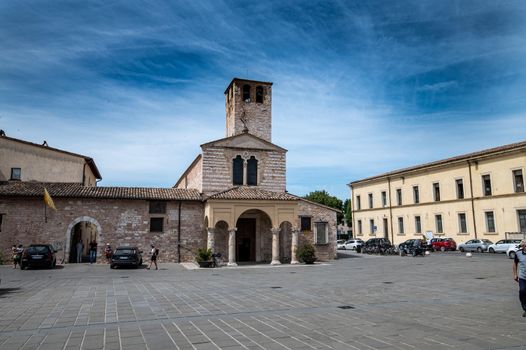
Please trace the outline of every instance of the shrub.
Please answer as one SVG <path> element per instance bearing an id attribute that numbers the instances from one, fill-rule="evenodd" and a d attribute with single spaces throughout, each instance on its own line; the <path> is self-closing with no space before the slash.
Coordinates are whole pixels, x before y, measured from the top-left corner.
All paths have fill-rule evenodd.
<path id="1" fill-rule="evenodd" d="M 297 257 L 300 262 L 303 262 L 307 264 L 311 264 L 315 262 L 316 261 L 315 250 L 315 249 L 313 245 L 309 243 L 304 243 L 298 248 L 297 253 Z"/>
<path id="2" fill-rule="evenodd" d="M 195 259 L 196 259 L 197 262 L 210 261 L 212 257 L 212 250 L 210 249 L 202 248 L 198 248 Z"/>

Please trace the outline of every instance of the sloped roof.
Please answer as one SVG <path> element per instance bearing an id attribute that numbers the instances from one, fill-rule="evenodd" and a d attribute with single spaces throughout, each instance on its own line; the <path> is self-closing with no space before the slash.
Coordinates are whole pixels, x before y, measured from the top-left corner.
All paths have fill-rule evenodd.
<path id="1" fill-rule="evenodd" d="M 256 187 L 244 186 L 238 186 L 227 190 L 213 194 L 205 199 L 214 199 L 237 200 L 268 200 L 291 201 L 297 201 L 298 197 L 289 194 L 285 192 L 275 192 L 261 189 Z"/>
<path id="2" fill-rule="evenodd" d="M 496 154 L 514 151 L 517 150 L 522 149 L 526 150 L 526 141 L 524 141 L 487 149 L 440 160 L 400 169 L 369 177 L 351 182 L 349 185 L 351 185 L 372 180 L 395 175 L 400 175 L 404 173 L 441 165 L 457 162 L 471 160 L 475 160 L 479 158 Z"/>
<path id="3" fill-rule="evenodd" d="M 35 147 L 61 153 L 80 158 L 83 158 L 90 168 L 97 179 L 102 179 L 101 175 L 93 159 L 94 158 L 89 157 L 79 154 L 59 149 L 47 146 L 48 145 L 42 145 L 6 136 L 1 136 L 1 138 L 7 140 L 16 142 Z"/>
<path id="4" fill-rule="evenodd" d="M 287 150 L 274 144 L 247 132 L 212 141 L 201 145 L 202 148 L 211 147 L 239 148 L 253 149 L 270 150 L 285 152 L 287 152 Z"/>
<path id="5" fill-rule="evenodd" d="M 52 183 L 11 181 L 0 184 L 0 196 L 42 197 L 44 192 L 44 186 L 52 197 L 81 198 L 122 199 L 153 200 L 171 200 L 202 201 L 202 196 L 197 190 L 193 190 L 170 188 L 155 188 L 133 187 L 88 187 L 78 183 Z"/>

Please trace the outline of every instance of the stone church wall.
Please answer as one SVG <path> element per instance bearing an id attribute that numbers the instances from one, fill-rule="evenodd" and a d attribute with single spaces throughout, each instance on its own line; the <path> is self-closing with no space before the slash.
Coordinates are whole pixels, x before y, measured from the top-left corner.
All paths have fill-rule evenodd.
<path id="1" fill-rule="evenodd" d="M 68 260 L 69 254 L 67 247 L 68 227 L 78 219 L 89 220 L 98 224 L 101 230 L 98 234 L 98 248 L 100 257 L 105 244 L 109 243 L 114 247 L 125 245 L 138 246 L 144 250 L 143 258 L 147 262 L 150 243 L 156 244 L 160 250 L 159 262 L 177 262 L 178 201 L 168 201 L 166 214 L 149 214 L 149 202 L 145 200 L 99 199 L 87 199 L 53 198 L 58 211 L 47 208 L 47 223 L 44 219 L 44 204 L 42 199 L 22 197 L 2 197 L 0 201 L 0 211 L 3 215 L 1 230 L 0 248 L 5 260 L 10 260 L 12 244 L 22 244 L 26 246 L 33 243 L 51 243 L 59 250 L 56 261 Z M 181 261 L 192 261 L 197 248 L 206 246 L 206 235 L 203 221 L 204 211 L 202 202 L 183 201 L 181 213 Z M 150 217 L 164 217 L 163 232 L 150 232 Z M 98 262 L 105 260 L 99 257 Z"/>
<path id="2" fill-rule="evenodd" d="M 336 235 L 337 231 L 337 216 L 335 211 L 304 201 L 299 201 L 298 205 L 299 207 L 299 216 L 310 216 L 313 229 L 314 229 L 314 222 L 327 222 L 329 231 L 328 238 L 328 244 L 322 245 L 314 244 L 314 232 L 312 231 L 300 232 L 299 245 L 307 241 L 313 243 L 316 250 L 316 255 L 319 261 L 323 261 L 332 260 L 337 258 Z M 298 218 L 297 227 L 300 227 L 300 222 Z"/>

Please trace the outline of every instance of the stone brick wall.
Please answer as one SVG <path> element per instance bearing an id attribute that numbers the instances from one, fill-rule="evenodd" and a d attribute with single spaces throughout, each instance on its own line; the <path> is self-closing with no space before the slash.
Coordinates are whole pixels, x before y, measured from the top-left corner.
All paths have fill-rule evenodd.
<path id="1" fill-rule="evenodd" d="M 227 137 L 243 133 L 244 124 L 241 120 L 244 114 L 249 132 L 267 141 L 271 142 L 271 135 L 272 119 L 271 115 L 272 99 L 272 86 L 264 83 L 240 81 L 235 81 L 226 95 L 226 123 L 227 127 L 226 134 Z M 242 87 L 246 84 L 251 85 L 251 93 L 250 102 L 243 101 L 243 94 Z M 256 103 L 256 86 L 262 86 L 264 90 L 263 99 L 263 103 Z"/>
<path id="2" fill-rule="evenodd" d="M 203 161 L 202 165 L 203 183 L 202 191 L 206 194 L 227 190 L 233 186 L 232 169 L 232 161 L 237 155 L 248 156 L 246 157 L 255 156 L 258 160 L 258 186 L 263 189 L 278 192 L 284 192 L 286 188 L 286 156 L 285 152 L 269 151 L 242 149 L 237 150 L 228 148 L 212 147 L 203 149 Z"/>
<path id="3" fill-rule="evenodd" d="M 0 233 L 0 248 L 5 258 L 9 259 L 11 255 L 10 250 L 12 244 L 51 243 L 60 251 L 56 254 L 60 263 L 65 256 L 66 262 L 70 253 L 65 251 L 67 244 L 68 229 L 78 218 L 93 220 L 102 231 L 98 232 L 99 254 L 102 254 L 104 244 L 109 243 L 114 247 L 122 245 L 136 245 L 143 249 L 147 261 L 149 246 L 152 242 L 160 248 L 159 261 L 177 261 L 177 239 L 179 202 L 174 201 L 168 202 L 166 214 L 149 214 L 149 202 L 144 200 L 77 199 L 61 198 L 53 198 L 58 211 L 47 209 L 47 223 L 44 219 L 44 205 L 42 199 L 30 198 L 20 198 L 2 197 L 0 201 L 0 213 L 4 215 Z M 189 202 L 183 201 L 181 212 L 181 261 L 193 261 L 195 250 L 199 247 L 206 246 L 206 235 L 203 225 L 203 204 L 199 202 Z M 150 217 L 164 217 L 164 227 L 163 232 L 150 232 Z"/>
<path id="4" fill-rule="evenodd" d="M 312 230 L 308 231 L 300 232 L 299 239 L 300 246 L 304 242 L 308 241 L 315 245 L 317 260 L 324 261 L 331 260 L 337 257 L 336 237 L 337 227 L 337 216 L 335 211 L 304 201 L 299 201 L 298 206 L 299 206 L 298 210 L 299 216 L 311 216 Z M 314 222 L 328 222 L 328 244 L 324 245 L 316 245 L 314 239 Z M 299 217 L 296 223 L 298 228 L 301 227 Z"/>
<path id="5" fill-rule="evenodd" d="M 191 165 L 183 179 L 177 184 L 177 188 L 184 189 L 196 189 L 201 192 L 202 190 L 202 178 L 203 174 L 202 161 L 202 157 L 198 161 Z"/>

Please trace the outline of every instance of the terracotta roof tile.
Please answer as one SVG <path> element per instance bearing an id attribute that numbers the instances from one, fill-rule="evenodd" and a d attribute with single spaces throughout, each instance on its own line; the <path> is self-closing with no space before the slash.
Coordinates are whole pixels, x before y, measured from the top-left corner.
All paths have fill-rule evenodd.
<path id="1" fill-rule="evenodd" d="M 235 187 L 225 191 L 219 192 L 206 198 L 209 199 L 215 199 L 238 200 L 268 200 L 291 201 L 297 201 L 298 197 L 289 194 L 285 192 L 274 192 L 260 189 L 256 187 L 241 186 Z"/>
<path id="2" fill-rule="evenodd" d="M 169 188 L 153 188 L 131 187 L 87 187 L 77 183 L 51 183 L 29 182 L 20 182 L 4 182 L 0 187 L 0 196 L 26 196 L 30 197 L 43 196 L 43 188 L 45 187 L 52 197 L 85 198 L 126 199 L 155 200 L 177 200 L 198 201 L 202 200 L 201 194 L 196 190 Z"/>

